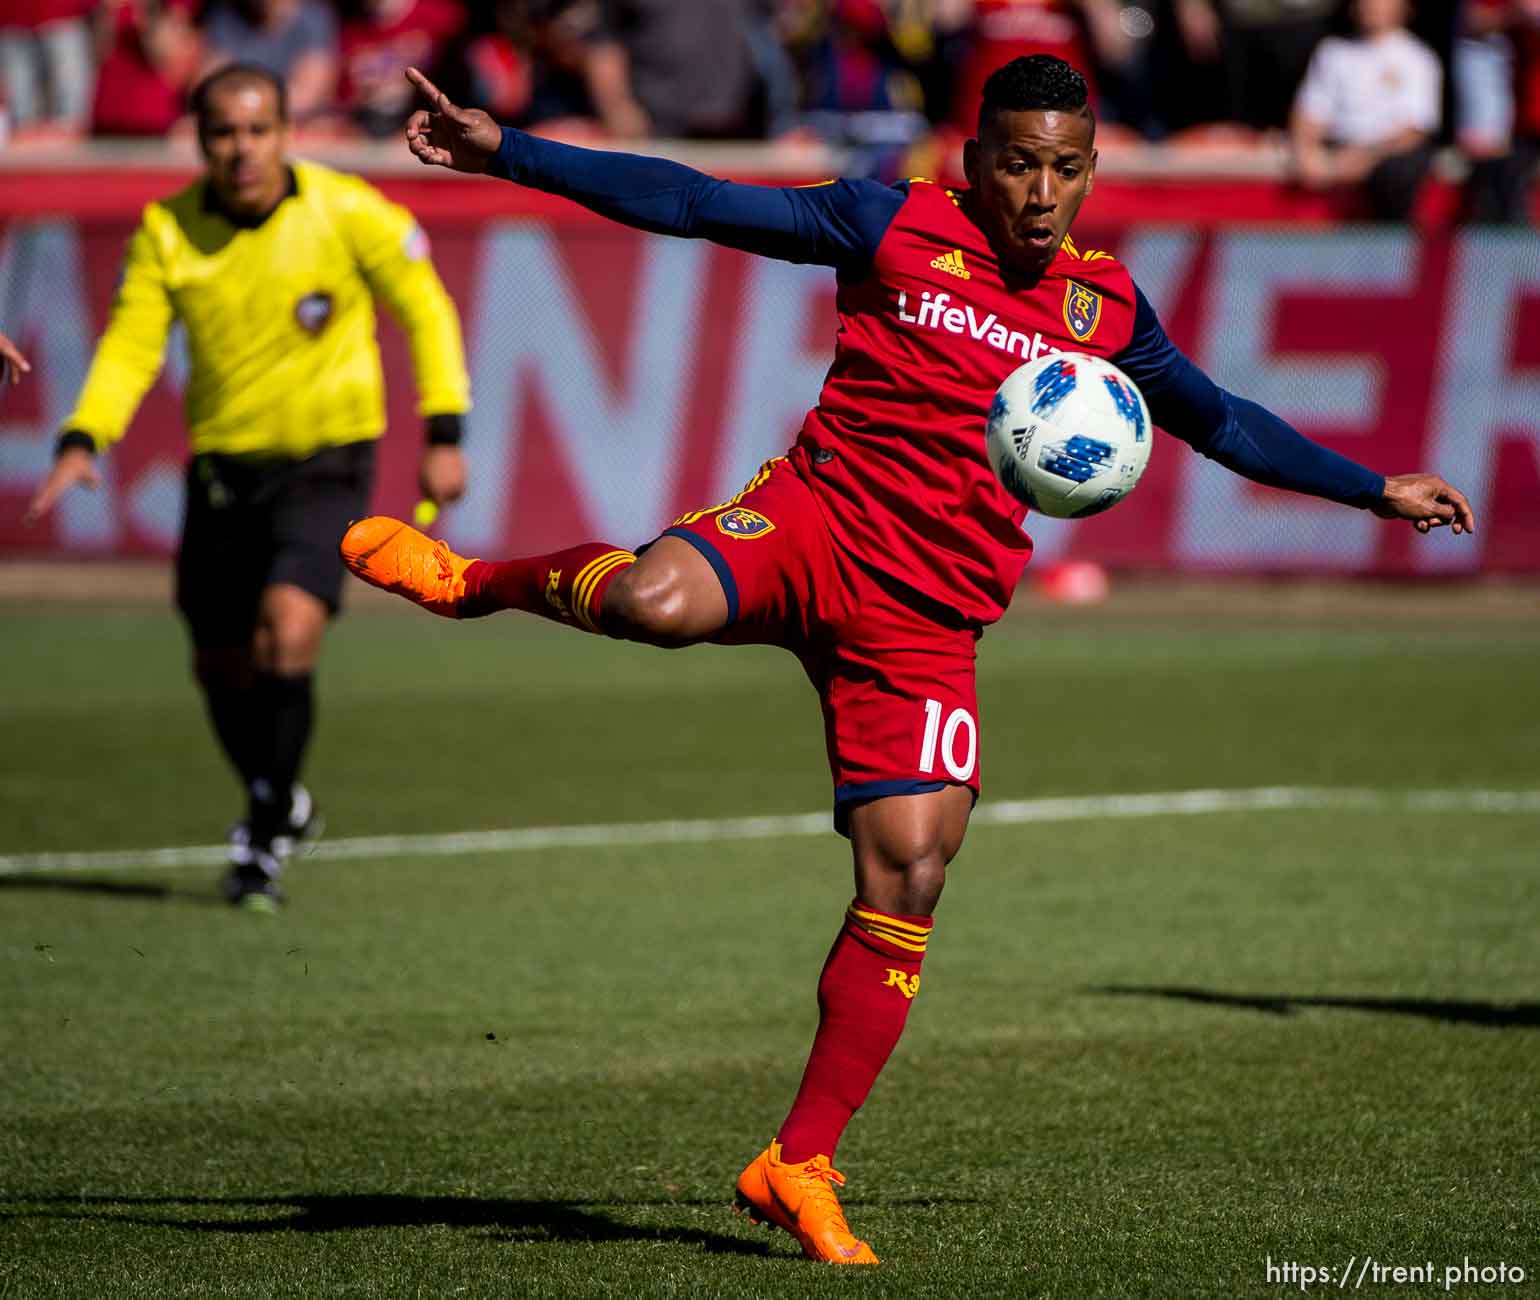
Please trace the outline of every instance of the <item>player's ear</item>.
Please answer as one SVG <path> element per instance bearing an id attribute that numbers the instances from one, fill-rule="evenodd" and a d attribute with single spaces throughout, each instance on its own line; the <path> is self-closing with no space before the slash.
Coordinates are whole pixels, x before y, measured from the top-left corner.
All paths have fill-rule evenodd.
<path id="1" fill-rule="evenodd" d="M 965 178 L 970 188 L 977 189 L 979 184 L 979 141 L 975 138 L 970 138 L 964 142 L 963 151 L 963 170 Z"/>
<path id="2" fill-rule="evenodd" d="M 1085 191 L 1087 196 L 1091 193 L 1094 186 L 1095 171 L 1099 156 L 1098 151 L 1093 148 L 1090 157 L 1090 163 L 1088 169 Z"/>

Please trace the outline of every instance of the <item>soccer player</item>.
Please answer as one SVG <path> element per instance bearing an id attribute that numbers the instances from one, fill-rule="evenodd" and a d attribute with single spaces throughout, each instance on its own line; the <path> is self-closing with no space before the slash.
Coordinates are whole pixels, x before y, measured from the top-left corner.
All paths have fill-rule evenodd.
<path id="1" fill-rule="evenodd" d="M 95 457 L 120 438 L 158 370 L 172 320 L 183 321 L 191 359 L 184 407 L 193 450 L 187 473 L 187 505 L 177 565 L 177 602 L 191 632 L 195 669 L 216 737 L 247 789 L 247 816 L 233 830 L 226 896 L 260 911 L 281 901 L 278 878 L 296 839 L 319 829 L 313 802 L 298 780 L 313 721 L 312 673 L 328 619 L 338 609 L 343 573 L 335 542 L 349 522 L 368 512 L 376 439 L 385 427 L 383 375 L 376 343 L 373 297 L 381 297 L 407 332 L 428 440 L 418 468 L 421 492 L 435 503 L 452 501 L 464 490 L 465 466 L 459 442 L 469 387 L 456 311 L 429 260 L 426 240 L 411 215 L 359 179 L 286 158 L 287 120 L 284 85 L 264 68 L 232 64 L 206 78 L 192 97 L 207 174 L 169 199 L 149 204 L 128 249 L 121 286 L 75 410 L 64 424 L 52 470 L 34 497 L 28 516 L 38 518 L 73 484 L 96 485 Z"/>
<path id="2" fill-rule="evenodd" d="M 835 1145 L 897 1043 L 916 992 L 947 865 L 959 849 L 979 784 L 974 658 L 980 633 L 1005 610 L 1030 553 L 1021 508 L 990 473 L 981 432 L 995 387 L 1020 362 L 1051 348 L 1108 355 L 1141 386 L 1156 422 L 1241 475 L 1430 527 L 1473 528 L 1465 497 L 1432 473 L 1383 477 L 1311 442 L 1264 409 L 1220 389 L 1169 343 L 1149 304 L 1114 257 L 1074 246 L 1067 233 L 1095 176 L 1094 125 L 1082 76 L 1051 55 L 1015 59 L 990 76 L 964 160 L 968 188 L 842 180 L 806 188 L 762 188 L 719 181 L 670 162 L 573 148 L 499 128 L 485 113 L 457 108 L 420 75 L 411 75 L 435 107 L 408 122 L 409 147 L 424 163 L 491 175 L 567 196 L 600 213 L 644 230 L 705 238 L 761 254 L 836 268 L 840 328 L 827 381 L 792 450 L 765 466 L 733 500 L 685 515 L 639 553 L 601 540 L 503 563 L 466 559 L 392 518 L 363 520 L 343 537 L 344 558 L 355 574 L 449 618 L 520 609 L 591 632 L 668 647 L 704 642 L 781 644 L 799 655 L 821 698 L 834 783 L 835 825 L 851 839 L 856 889 L 818 983 L 819 1025 L 796 1099 L 773 1141 L 738 1177 L 736 1207 L 791 1232 L 809 1257 L 839 1264 L 876 1264 L 872 1247 L 852 1234 L 836 1199 Z"/>

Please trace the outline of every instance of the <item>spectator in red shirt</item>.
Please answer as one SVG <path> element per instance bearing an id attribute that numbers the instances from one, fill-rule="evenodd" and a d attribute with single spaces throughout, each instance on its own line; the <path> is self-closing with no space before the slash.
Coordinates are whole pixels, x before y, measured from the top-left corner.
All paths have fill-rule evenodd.
<path id="1" fill-rule="evenodd" d="M 185 94 L 198 68 L 202 45 L 194 24 L 195 0 L 104 0 L 99 16 L 99 45 L 102 55 L 91 119 L 92 133 L 99 135 L 161 135 L 170 130 L 185 110 Z"/>
<path id="2" fill-rule="evenodd" d="M 594 112 L 586 90 L 587 42 L 597 22 L 597 7 L 589 0 L 498 0 L 494 7 L 492 29 L 470 41 L 465 56 L 469 98 L 503 123 L 523 127 L 569 119 L 592 120 Z"/>
<path id="3" fill-rule="evenodd" d="M 362 0 L 358 15 L 343 22 L 340 34 L 341 72 L 338 107 L 367 134 L 378 137 L 389 136 L 401 129 L 415 105 L 413 88 L 404 76 L 406 66 L 437 70 L 449 46 L 464 30 L 468 16 L 458 0 Z"/>
<path id="4" fill-rule="evenodd" d="M 1094 100 L 1101 97 L 1093 78 L 1094 67 L 1122 68 L 1133 54 L 1130 37 L 1121 24 L 1121 6 L 1117 0 L 974 0 L 973 49 L 964 64 L 953 90 L 954 122 L 968 132 L 973 129 L 984 82 L 994 70 L 1017 57 L 1041 53 L 1061 58 L 1087 77 Z"/>

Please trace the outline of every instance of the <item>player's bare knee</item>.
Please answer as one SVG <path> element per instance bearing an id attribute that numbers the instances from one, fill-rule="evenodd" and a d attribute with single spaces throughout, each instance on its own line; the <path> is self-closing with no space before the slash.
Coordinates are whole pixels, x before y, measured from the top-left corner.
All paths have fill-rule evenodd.
<path id="1" fill-rule="evenodd" d="M 304 614 L 293 616 L 278 613 L 262 619 L 253 637 L 252 658 L 257 670 L 268 675 L 295 676 L 313 671 L 325 625 Z"/>
<path id="2" fill-rule="evenodd" d="M 903 915 L 931 915 L 935 910 L 945 885 L 946 875 L 946 865 L 939 857 L 931 857 L 913 864 L 904 873 L 904 902 Z"/>
<path id="3" fill-rule="evenodd" d="M 323 602 L 307 591 L 288 584 L 276 584 L 264 592 L 252 641 L 252 656 L 258 671 L 281 676 L 294 676 L 309 672 L 314 668 L 326 627 L 328 612 Z"/>
<path id="4" fill-rule="evenodd" d="M 946 867 L 939 856 L 926 857 L 901 865 L 885 855 L 879 858 L 857 863 L 857 893 L 862 902 L 881 911 L 898 915 L 927 916 L 934 912 L 945 886 Z"/>

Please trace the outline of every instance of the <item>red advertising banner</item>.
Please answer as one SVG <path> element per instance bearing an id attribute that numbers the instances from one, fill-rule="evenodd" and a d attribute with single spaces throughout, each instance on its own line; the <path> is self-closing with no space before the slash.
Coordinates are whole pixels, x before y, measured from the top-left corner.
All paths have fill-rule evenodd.
<path id="1" fill-rule="evenodd" d="M 1540 572 L 1540 238 L 1529 232 L 1300 226 L 1097 224 L 1089 207 L 1076 239 L 1125 260 L 1179 345 L 1223 385 L 1267 405 L 1319 441 L 1385 472 L 1437 469 L 1469 493 L 1480 521 L 1475 538 L 1427 537 L 1336 506 L 1253 486 L 1162 435 L 1138 492 L 1111 512 L 1079 523 L 1028 519 L 1040 558 L 1090 558 L 1121 569 L 1419 574 Z M 381 187 L 414 205 L 432 238 L 435 261 L 462 314 L 475 403 L 466 431 L 472 483 L 466 501 L 444 515 L 444 535 L 471 552 L 511 555 L 594 535 L 637 544 L 681 512 L 731 496 L 756 467 L 792 442 L 832 355 L 833 273 L 756 259 L 698 242 L 647 237 L 606 224 L 559 201 L 481 182 L 439 184 L 386 180 Z M 46 470 L 58 424 L 73 404 L 105 317 L 137 209 L 97 193 L 58 215 L 11 172 L 0 193 L 0 326 L 33 356 L 33 377 L 0 397 L 0 548 L 9 553 L 135 554 L 168 552 L 179 529 L 185 445 L 178 402 L 187 360 L 179 338 L 124 442 L 104 459 L 103 491 L 75 494 L 35 530 L 19 523 L 28 493 Z M 375 502 L 384 511 L 409 511 L 421 434 L 406 349 L 391 323 L 381 327 L 391 409 Z M 118 193 L 136 200 L 175 188 L 173 177 L 117 177 Z M 1121 184 L 1114 204 L 1097 188 L 1099 213 L 1139 214 L 1138 185 Z"/>

